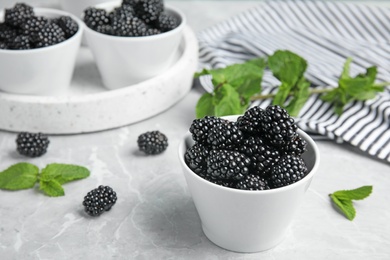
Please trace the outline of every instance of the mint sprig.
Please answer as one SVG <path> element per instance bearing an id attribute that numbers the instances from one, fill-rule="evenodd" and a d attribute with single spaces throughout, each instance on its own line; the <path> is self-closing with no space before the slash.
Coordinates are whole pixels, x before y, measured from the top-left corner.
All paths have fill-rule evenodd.
<path id="1" fill-rule="evenodd" d="M 368 197 L 372 192 L 373 187 L 371 186 L 363 186 L 361 187 L 356 189 L 350 190 L 340 190 L 333 193 L 329 195 L 332 200 L 332 201 L 336 207 L 340 209 L 343 214 L 350 220 L 352 221 L 355 217 L 356 215 L 356 211 L 353 205 L 353 200 L 362 200 Z"/>
<path id="2" fill-rule="evenodd" d="M 43 191 L 47 195 L 53 197 L 64 196 L 65 194 L 63 187 L 61 185 L 74 180 L 82 179 L 87 177 L 91 174 L 87 168 L 80 166 L 68 164 L 61 164 L 57 163 L 49 164 L 40 172 L 38 167 L 30 163 L 22 162 L 13 165 L 0 173 L 0 189 L 11 190 L 19 190 L 33 188 L 39 182 L 39 189 Z"/>

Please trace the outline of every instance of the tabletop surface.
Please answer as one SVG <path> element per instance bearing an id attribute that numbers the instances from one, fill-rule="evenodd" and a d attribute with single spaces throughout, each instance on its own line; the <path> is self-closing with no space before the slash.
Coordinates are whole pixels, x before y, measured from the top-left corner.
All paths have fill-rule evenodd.
<path id="1" fill-rule="evenodd" d="M 44 196 L 37 188 L 13 192 L 0 190 L 0 259 L 390 259 L 390 171 L 389 164 L 374 159 L 347 145 L 325 140 L 317 141 L 321 157 L 320 167 L 283 242 L 273 249 L 261 253 L 243 254 L 227 251 L 216 246 L 206 238 L 201 229 L 201 223 L 190 195 L 178 160 L 178 144 L 194 118 L 196 103 L 202 92 L 200 86 L 195 86 L 187 96 L 168 110 L 154 117 L 132 125 L 100 132 L 75 135 L 51 136 L 48 153 L 39 158 L 27 159 L 17 154 L 15 145 L 16 133 L 0 131 L 0 170 L 4 169 L 17 162 L 28 161 L 42 168 L 47 164 L 56 162 L 82 165 L 90 169 L 92 175 L 86 179 L 65 184 L 65 196 L 54 198 Z M 254 1 L 167 1 L 180 8 L 187 15 L 189 24 L 196 32 L 231 16 L 259 4 Z M 333 208 L 328 194 L 341 189 L 353 189 L 364 185 L 373 185 L 373 193 L 368 199 L 355 203 L 357 217 L 351 222 Z M 82 201 L 87 192 L 101 184 L 110 186 L 118 193 L 118 201 L 110 211 L 96 218 L 88 217 L 83 211 Z M 140 134 L 152 130 L 159 130 L 167 135 L 169 142 L 168 149 L 164 153 L 154 156 L 144 156 L 138 152 L 137 139 Z M 57 1 L 47 0 L 31 0 L 26 2 L 41 6 L 59 7 Z M 389 5 L 377 0 L 374 4 Z M 88 48 L 82 47 L 81 52 L 89 52 Z"/>

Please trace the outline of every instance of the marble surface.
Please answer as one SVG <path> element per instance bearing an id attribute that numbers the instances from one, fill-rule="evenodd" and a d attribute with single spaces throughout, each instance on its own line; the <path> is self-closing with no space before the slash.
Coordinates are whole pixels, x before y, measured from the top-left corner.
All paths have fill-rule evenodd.
<path id="1" fill-rule="evenodd" d="M 50 136 L 51 143 L 47 154 L 41 158 L 27 159 L 18 155 L 15 149 L 15 133 L 0 131 L 0 169 L 4 169 L 17 162 L 28 161 L 41 167 L 54 162 L 81 164 L 92 170 L 89 178 L 64 185 L 66 196 L 57 198 L 46 197 L 37 189 L 11 192 L 0 190 L 0 259 L 11 259 L 352 259 L 390 259 L 390 191 L 390 165 L 373 159 L 348 146 L 328 141 L 317 141 L 321 156 L 321 162 L 318 173 L 315 177 L 284 241 L 272 250 L 251 254 L 240 254 L 224 250 L 211 243 L 202 232 L 201 224 L 180 168 L 178 156 L 178 144 L 194 118 L 194 107 L 202 92 L 196 83 L 192 91 L 177 104 L 159 115 L 135 124 L 111 130 L 86 134 Z M 189 23 L 196 31 L 256 4 L 255 2 L 242 2 L 172 1 L 187 14 Z M 340 189 L 353 189 L 364 185 L 374 185 L 373 194 L 365 200 L 356 202 L 357 216 L 353 222 L 346 219 L 332 207 L 328 194 Z M 81 204 L 85 193 L 101 184 L 110 186 L 118 193 L 118 201 L 111 211 L 93 219 L 85 215 Z M 169 139 L 169 147 L 162 155 L 146 156 L 139 154 L 136 143 L 138 135 L 149 130 L 159 130 L 165 133 Z M 38 1 L 34 3 L 53 5 L 54 1 Z M 96 75 L 91 73 L 91 81 L 95 80 Z"/>

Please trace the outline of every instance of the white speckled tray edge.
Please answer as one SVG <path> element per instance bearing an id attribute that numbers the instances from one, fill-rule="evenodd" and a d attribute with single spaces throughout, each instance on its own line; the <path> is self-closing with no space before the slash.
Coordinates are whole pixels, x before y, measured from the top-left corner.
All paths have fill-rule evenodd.
<path id="1" fill-rule="evenodd" d="M 192 29 L 187 26 L 184 31 L 183 38 L 183 52 L 176 63 L 164 73 L 144 82 L 120 89 L 76 96 L 26 96 L 4 93 L 0 93 L 0 129 L 16 132 L 25 131 L 55 134 L 73 134 L 98 131 L 114 128 L 134 123 L 151 117 L 169 108 L 185 96 L 191 88 L 193 80 L 193 75 L 197 68 L 198 62 L 198 45 L 196 37 Z"/>

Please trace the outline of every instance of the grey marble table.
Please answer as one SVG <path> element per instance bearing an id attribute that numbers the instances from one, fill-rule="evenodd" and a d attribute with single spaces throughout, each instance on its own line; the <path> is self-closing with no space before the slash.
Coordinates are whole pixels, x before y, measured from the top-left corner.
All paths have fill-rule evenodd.
<path id="1" fill-rule="evenodd" d="M 200 221 L 186 185 L 179 163 L 177 150 L 180 139 L 187 130 L 193 119 L 195 105 L 201 94 L 200 87 L 195 87 L 185 98 L 166 111 L 154 117 L 135 124 L 111 130 L 87 134 L 52 136 L 49 151 L 44 157 L 27 160 L 43 168 L 48 163 L 57 162 L 79 164 L 87 167 L 92 171 L 89 178 L 64 185 L 66 196 L 55 198 L 46 197 L 37 189 L 12 192 L 0 190 L 0 259 L 220 259 L 390 259 L 390 171 L 389 164 L 370 158 L 350 147 L 329 141 L 317 141 L 321 156 L 320 167 L 284 241 L 273 250 L 251 254 L 241 254 L 227 251 L 216 246 L 208 240 L 202 232 Z M 224 2 L 190 1 L 170 1 L 186 13 L 191 27 L 198 31 L 258 3 L 254 2 L 228 1 Z M 353 222 L 347 220 L 331 206 L 328 194 L 337 190 L 357 188 L 364 185 L 373 185 L 374 192 L 367 200 L 356 202 L 357 216 Z M 111 211 L 96 218 L 87 217 L 83 212 L 82 201 L 85 193 L 101 184 L 112 186 L 118 195 L 118 201 Z M 137 152 L 137 135 L 149 130 L 160 130 L 169 137 L 169 147 L 163 154 L 155 156 L 144 156 Z M 26 160 L 16 153 L 15 146 L 16 133 L 0 131 L 0 169 L 4 169 L 12 164 Z M 59 6 L 55 1 L 29 1 L 41 6 Z M 91 77 L 97 74 L 92 68 Z"/>

